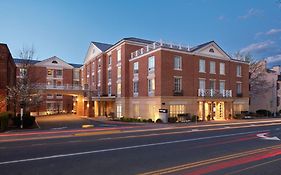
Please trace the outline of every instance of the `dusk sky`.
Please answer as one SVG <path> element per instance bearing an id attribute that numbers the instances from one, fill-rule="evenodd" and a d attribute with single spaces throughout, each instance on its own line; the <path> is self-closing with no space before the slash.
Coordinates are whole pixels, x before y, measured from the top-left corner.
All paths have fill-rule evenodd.
<path id="1" fill-rule="evenodd" d="M 281 60 L 281 7 L 278 0 L 238 0 L 234 1 L 224 0 L 125 0 L 102 0 L 98 1 L 90 0 L 0 0 L 0 14 L 1 18 L 0 35 L 0 42 L 8 44 L 13 56 L 18 58 L 19 50 L 24 47 L 28 48 L 32 46 L 36 49 L 36 58 L 42 60 L 55 55 L 70 63 L 83 63 L 88 48 L 91 41 L 103 42 L 113 44 L 125 37 L 137 37 L 157 41 L 161 40 L 180 44 L 194 46 L 214 39 L 225 51 L 231 55 L 235 52 L 240 51 L 245 53 L 249 52 L 258 59 L 269 57 L 268 61 L 273 63 Z"/>

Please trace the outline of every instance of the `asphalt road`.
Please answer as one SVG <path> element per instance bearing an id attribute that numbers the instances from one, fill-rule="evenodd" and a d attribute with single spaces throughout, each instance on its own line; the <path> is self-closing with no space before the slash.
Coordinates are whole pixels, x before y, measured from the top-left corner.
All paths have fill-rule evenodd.
<path id="1" fill-rule="evenodd" d="M 281 170 L 281 141 L 275 137 L 281 138 L 281 123 L 269 124 L 258 125 L 246 124 L 238 126 L 228 126 L 202 127 L 194 129 L 189 127 L 175 128 L 162 128 L 147 130 L 143 129 L 133 130 L 123 130 L 119 129 L 104 131 L 99 134 L 91 131 L 75 134 L 71 137 L 64 137 L 60 138 L 57 134 L 54 138 L 47 138 L 36 140 L 29 139 L 21 140 L 0 141 L 0 166 L 1 174 L 9 175 L 24 174 L 31 175 L 36 174 L 40 175 L 45 174 L 65 174 L 69 175 L 80 174 L 82 175 L 87 174 L 118 174 L 122 175 L 129 174 L 264 174 L 280 174 Z M 30 138 L 35 137 L 30 134 Z"/>

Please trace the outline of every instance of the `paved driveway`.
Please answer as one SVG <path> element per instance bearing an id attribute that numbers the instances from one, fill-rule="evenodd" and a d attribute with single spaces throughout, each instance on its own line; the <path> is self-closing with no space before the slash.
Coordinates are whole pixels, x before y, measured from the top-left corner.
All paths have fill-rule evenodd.
<path id="1" fill-rule="evenodd" d="M 63 129 L 70 129 L 81 128 L 83 124 L 84 125 L 94 125 L 95 127 L 99 124 L 95 121 L 91 120 L 74 115 L 68 114 L 64 115 L 60 115 L 44 116 L 36 117 L 36 120 L 41 130 L 42 129 L 58 129 L 56 130 Z"/>
<path id="2" fill-rule="evenodd" d="M 69 129 L 77 129 L 82 128 L 82 125 L 94 125 L 94 127 L 108 127 L 127 126 L 135 125 L 131 123 L 116 122 L 112 122 L 104 120 L 99 120 L 91 118 L 91 119 L 85 117 L 81 117 L 76 115 L 68 114 L 64 114 L 66 115 L 58 115 L 46 116 L 42 116 L 36 117 L 36 120 L 41 130 L 42 129 L 50 129 L 54 130 Z"/>

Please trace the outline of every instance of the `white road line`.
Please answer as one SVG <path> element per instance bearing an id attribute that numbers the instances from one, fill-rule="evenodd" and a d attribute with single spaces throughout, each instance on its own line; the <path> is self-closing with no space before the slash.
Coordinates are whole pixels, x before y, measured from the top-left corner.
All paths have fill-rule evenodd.
<path id="1" fill-rule="evenodd" d="M 230 126 L 226 126 L 223 128 L 230 128 Z"/>
<path id="2" fill-rule="evenodd" d="M 57 128 L 51 128 L 51 130 L 58 130 L 67 129 L 69 127 L 61 127 Z"/>
<path id="3" fill-rule="evenodd" d="M 199 129 L 193 129 L 190 131 L 199 131 Z"/>
<path id="4" fill-rule="evenodd" d="M 108 149 L 96 150 L 84 152 L 80 152 L 67 154 L 61 154 L 49 156 L 33 158 L 16 160 L 0 162 L 0 165 L 12 164 L 17 163 L 34 161 L 59 158 L 65 157 L 69 157 L 83 155 L 99 153 L 115 151 L 122 150 L 132 149 L 139 148 L 156 146 L 165 145 L 171 144 L 188 142 L 195 141 L 211 139 L 218 138 L 233 136 L 243 135 L 248 134 L 260 132 L 266 132 L 269 130 L 263 130 L 261 131 L 256 131 L 246 132 L 231 134 L 226 134 L 222 135 L 212 136 L 197 138 L 180 140 L 163 142 L 154 143 L 150 144 L 146 144 L 131 146 L 114 148 Z"/>

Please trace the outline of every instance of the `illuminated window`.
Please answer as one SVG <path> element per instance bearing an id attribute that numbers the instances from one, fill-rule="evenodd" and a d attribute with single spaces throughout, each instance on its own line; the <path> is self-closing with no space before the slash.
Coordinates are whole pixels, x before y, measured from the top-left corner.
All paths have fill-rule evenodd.
<path id="1" fill-rule="evenodd" d="M 120 79 L 121 77 L 121 66 L 117 67 L 117 78 Z"/>
<path id="2" fill-rule="evenodd" d="M 49 69 L 47 71 L 48 76 L 52 76 L 53 74 L 53 70 Z"/>
<path id="3" fill-rule="evenodd" d="M 169 113 L 170 117 L 177 117 L 179 113 L 180 114 L 186 113 L 185 112 L 185 105 L 170 105 L 169 108 Z"/>
<path id="4" fill-rule="evenodd" d="M 117 96 L 120 97 L 121 95 L 121 83 L 117 83 Z"/>

